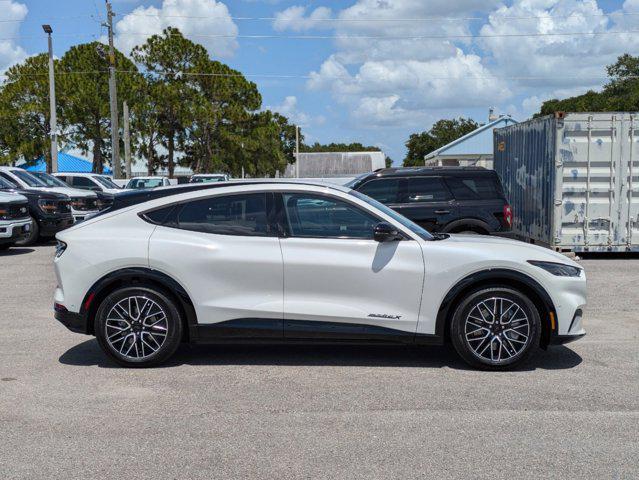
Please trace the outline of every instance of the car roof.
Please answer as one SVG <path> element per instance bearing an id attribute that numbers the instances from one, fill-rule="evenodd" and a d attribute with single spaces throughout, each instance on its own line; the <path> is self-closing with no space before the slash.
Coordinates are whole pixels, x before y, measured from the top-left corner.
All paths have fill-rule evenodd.
<path id="1" fill-rule="evenodd" d="M 161 179 L 168 178 L 165 176 L 137 176 L 129 179 L 129 181 L 133 180 L 142 179 Z"/>
<path id="2" fill-rule="evenodd" d="M 386 168 L 376 170 L 369 175 L 380 177 L 391 176 L 436 175 L 446 174 L 447 175 L 466 175 L 470 173 L 482 175 L 483 174 L 487 174 L 491 175 L 497 173 L 493 170 L 489 170 L 483 167 L 471 166 L 466 167 L 454 166 L 437 166 L 425 167 L 408 167 Z"/>

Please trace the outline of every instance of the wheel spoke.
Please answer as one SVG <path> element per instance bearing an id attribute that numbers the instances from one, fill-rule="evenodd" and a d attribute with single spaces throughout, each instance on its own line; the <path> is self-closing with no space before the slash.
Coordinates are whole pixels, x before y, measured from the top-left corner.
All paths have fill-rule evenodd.
<path id="1" fill-rule="evenodd" d="M 507 298 L 497 296 L 478 301 L 468 312 L 464 325 L 465 337 L 467 344 L 475 355 L 484 361 L 497 364 L 507 361 L 518 355 L 527 347 L 530 333 L 531 324 L 524 308 L 517 302 Z"/>
<path id="2" fill-rule="evenodd" d="M 108 313 L 104 328 L 107 344 L 120 355 L 128 358 L 137 359 L 145 358 L 161 349 L 166 340 L 168 332 L 168 321 L 166 313 L 158 303 L 145 296 L 131 296 L 117 302 Z"/>

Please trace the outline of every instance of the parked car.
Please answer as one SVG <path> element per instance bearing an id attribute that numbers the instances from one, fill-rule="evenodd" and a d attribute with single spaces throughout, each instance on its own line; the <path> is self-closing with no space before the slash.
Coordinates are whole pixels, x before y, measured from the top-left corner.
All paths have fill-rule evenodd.
<path id="1" fill-rule="evenodd" d="M 189 183 L 211 183 L 229 181 L 229 176 L 226 174 L 195 174 L 190 177 Z"/>
<path id="2" fill-rule="evenodd" d="M 62 173 L 54 173 L 53 176 L 60 179 L 68 185 L 74 188 L 84 190 L 89 190 L 97 192 L 105 192 L 111 194 L 116 194 L 122 191 L 122 188 L 117 185 L 109 176 L 101 174 L 91 173 L 76 173 L 64 172 Z"/>
<path id="3" fill-rule="evenodd" d="M 59 185 L 52 183 L 48 184 L 39 178 L 21 168 L 13 167 L 0 166 L 0 176 L 21 188 L 28 190 L 45 191 L 64 194 L 70 198 L 72 215 L 76 222 L 83 221 L 87 216 L 95 214 L 99 212 L 98 205 L 98 198 L 95 192 L 74 189 L 69 187 L 65 184 Z"/>
<path id="4" fill-rule="evenodd" d="M 85 216 L 85 219 L 96 214 L 100 211 L 109 208 L 112 204 L 115 195 L 106 191 L 99 190 L 83 189 L 93 191 L 97 197 L 96 205 L 98 212 L 91 212 Z M 69 185 L 61 179 L 51 174 L 40 172 L 33 172 L 32 174 L 38 178 L 50 187 L 63 187 L 65 188 Z M 78 190 L 84 190 L 79 188 L 78 188 Z M 77 187 L 71 187 L 75 189 Z M 122 190 L 118 191 L 122 193 Z"/>
<path id="5" fill-rule="evenodd" d="M 55 317 L 73 331 L 96 336 L 104 352 L 122 366 L 154 366 L 168 359 L 182 341 L 205 343 L 317 342 L 371 342 L 377 344 L 442 344 L 449 337 L 461 357 L 473 366 L 492 369 L 512 368 L 529 358 L 540 346 L 571 341 L 583 337 L 582 318 L 586 292 L 585 274 L 578 264 L 556 252 L 505 238 L 430 233 L 386 206 L 359 192 L 336 186 L 264 181 L 234 184 L 168 196 L 104 214 L 58 234 L 59 243 L 54 261 L 58 284 L 54 297 Z"/>
<path id="6" fill-rule="evenodd" d="M 28 234 L 31 228 L 31 220 L 29 216 L 27 199 L 23 196 L 16 193 L 0 192 L 0 251 L 8 249 Z"/>
<path id="7" fill-rule="evenodd" d="M 159 176 L 149 176 L 145 177 L 137 177 L 131 178 L 128 182 L 125 187 L 127 189 L 145 189 L 165 186 L 169 186 L 170 182 L 167 177 Z"/>
<path id="8" fill-rule="evenodd" d="M 513 212 L 504 195 L 500 180 L 495 172 L 479 167 L 412 167 L 382 169 L 371 173 L 362 175 L 346 185 L 383 203 L 431 232 L 486 234 L 509 231 L 513 221 Z"/>
<path id="9" fill-rule="evenodd" d="M 31 227 L 29 231 L 22 239 L 17 241 L 16 244 L 22 246 L 31 245 L 41 238 L 49 238 L 54 236 L 58 232 L 73 225 L 74 221 L 71 211 L 70 200 L 66 195 L 51 192 L 23 189 L 18 187 L 4 178 L 0 177 L 0 192 L 9 193 L 16 193 L 21 195 L 27 199 L 28 203 L 28 212 L 31 222 Z"/>

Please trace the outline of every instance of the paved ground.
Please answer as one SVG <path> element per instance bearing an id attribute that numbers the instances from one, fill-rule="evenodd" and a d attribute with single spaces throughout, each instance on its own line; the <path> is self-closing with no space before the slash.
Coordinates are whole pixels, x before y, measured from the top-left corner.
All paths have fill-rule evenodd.
<path id="1" fill-rule="evenodd" d="M 639 259 L 587 260 L 583 262 L 589 277 L 590 300 L 585 322 L 589 334 L 583 341 L 541 353 L 526 370 L 508 373 L 488 373 L 469 370 L 446 348 L 278 347 L 183 347 L 170 367 L 147 370 L 117 369 L 102 357 L 95 340 L 68 332 L 51 317 L 51 298 L 54 282 L 51 246 L 14 250 L 0 257 L 0 479 L 55 478 L 218 479 L 343 478 L 478 478 L 639 479 Z"/>

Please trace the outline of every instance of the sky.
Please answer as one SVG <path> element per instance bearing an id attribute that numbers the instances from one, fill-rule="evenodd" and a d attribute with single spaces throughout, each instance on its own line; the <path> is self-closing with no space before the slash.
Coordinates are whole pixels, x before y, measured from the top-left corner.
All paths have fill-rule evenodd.
<path id="1" fill-rule="evenodd" d="M 522 121 L 537 111 L 544 99 L 565 97 L 600 88 L 605 82 L 605 67 L 623 53 L 639 54 L 639 0 L 453 0 L 114 0 L 116 46 L 128 55 L 133 47 L 169 25 L 179 28 L 187 37 L 204 45 L 213 58 L 229 64 L 256 83 L 263 97 L 263 107 L 279 111 L 301 126 L 307 143 L 354 142 L 378 146 L 399 166 L 405 155 L 405 144 L 410 134 L 427 130 L 437 119 L 464 116 L 486 123 L 489 107 Z M 0 0 L 0 72 L 30 55 L 44 52 L 48 46 L 40 25 L 48 23 L 54 28 L 54 54 L 59 57 L 74 44 L 104 39 L 105 4 L 103 0 Z"/>

